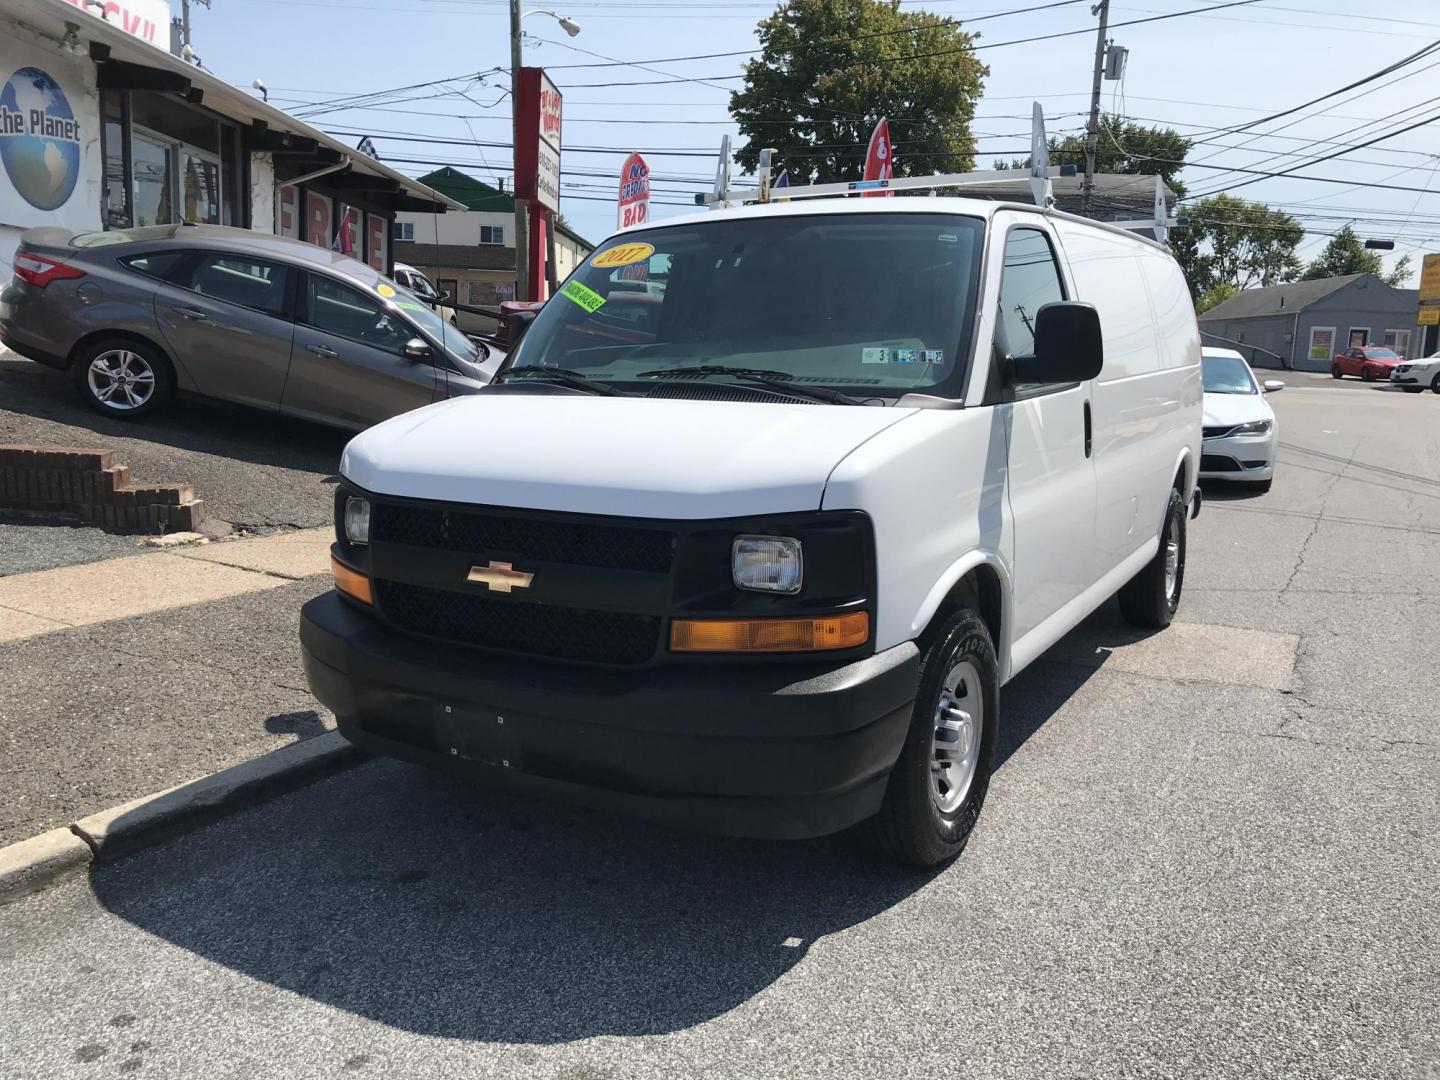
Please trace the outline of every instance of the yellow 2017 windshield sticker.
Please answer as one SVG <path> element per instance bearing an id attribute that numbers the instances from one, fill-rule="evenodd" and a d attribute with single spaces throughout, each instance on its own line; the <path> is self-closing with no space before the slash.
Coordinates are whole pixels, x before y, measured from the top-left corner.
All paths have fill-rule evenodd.
<path id="1" fill-rule="evenodd" d="M 561 294 L 584 309 L 588 313 L 592 313 L 605 304 L 605 298 L 579 281 L 572 279 L 560 290 Z"/>
<path id="2" fill-rule="evenodd" d="M 396 290 L 387 283 L 381 282 L 376 285 L 376 291 L 383 297 L 388 299 L 393 298 L 396 294 Z"/>
<path id="3" fill-rule="evenodd" d="M 637 242 L 618 245 L 599 254 L 592 261 L 592 266 L 599 268 L 609 268 L 625 266 L 647 259 L 653 254 L 655 250 L 651 244 Z"/>

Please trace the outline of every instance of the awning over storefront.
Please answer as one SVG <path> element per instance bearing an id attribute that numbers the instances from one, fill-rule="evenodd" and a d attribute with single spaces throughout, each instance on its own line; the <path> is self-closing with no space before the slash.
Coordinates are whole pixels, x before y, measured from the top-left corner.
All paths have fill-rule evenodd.
<path id="1" fill-rule="evenodd" d="M 421 212 L 440 212 L 465 209 L 464 205 L 307 124 L 243 90 L 97 16 L 86 7 L 63 0 L 0 0 L 0 16 L 13 19 L 58 42 L 65 39 L 67 23 L 78 26 L 79 47 L 95 62 L 99 89 L 171 91 L 193 104 L 200 104 L 243 125 L 245 150 L 273 153 L 278 183 L 344 162 L 345 167 L 326 177 L 329 186 L 394 196 L 394 209 Z M 169 28 L 164 27 L 162 40 L 168 40 Z"/>

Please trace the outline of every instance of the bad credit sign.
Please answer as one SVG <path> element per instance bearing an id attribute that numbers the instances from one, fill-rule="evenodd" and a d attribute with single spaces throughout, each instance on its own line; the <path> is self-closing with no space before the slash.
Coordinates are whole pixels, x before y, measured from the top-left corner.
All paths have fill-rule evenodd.
<path id="1" fill-rule="evenodd" d="M 518 198 L 543 205 L 553 211 L 559 208 L 563 107 L 562 95 L 541 68 L 522 68 L 519 74 L 516 106 L 517 128 L 515 193 Z"/>
<path id="2" fill-rule="evenodd" d="M 646 223 L 648 217 L 648 207 L 650 199 L 650 170 L 643 156 L 636 152 L 630 154 L 623 163 L 620 176 L 618 206 L 618 228 L 623 229 Z"/>

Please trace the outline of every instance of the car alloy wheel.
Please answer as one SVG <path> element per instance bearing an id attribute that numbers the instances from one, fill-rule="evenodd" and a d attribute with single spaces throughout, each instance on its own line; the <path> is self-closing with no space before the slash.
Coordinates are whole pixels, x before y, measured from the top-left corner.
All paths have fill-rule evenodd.
<path id="1" fill-rule="evenodd" d="M 1437 373 L 1431 383 L 1431 391 L 1440 396 L 1440 373 Z"/>
<path id="2" fill-rule="evenodd" d="M 142 407 L 149 401 L 155 390 L 156 376 L 149 363 L 138 353 L 123 349 L 112 349 L 98 355 L 91 361 L 87 374 L 88 386 L 96 401 L 113 410 L 128 411 Z"/>

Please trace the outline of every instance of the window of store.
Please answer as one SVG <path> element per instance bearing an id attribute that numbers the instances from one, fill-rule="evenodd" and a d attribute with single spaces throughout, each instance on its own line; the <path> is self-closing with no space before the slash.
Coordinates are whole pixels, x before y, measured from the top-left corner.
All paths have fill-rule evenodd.
<path id="1" fill-rule="evenodd" d="M 394 223 L 394 239 L 400 241 L 413 242 L 414 238 L 414 224 L 409 222 L 400 222 L 398 221 Z"/>
<path id="2" fill-rule="evenodd" d="M 1383 342 L 1386 347 L 1390 348 L 1402 357 L 1409 357 L 1410 330 L 1406 329 L 1385 329 Z"/>
<path id="3" fill-rule="evenodd" d="M 504 245 L 504 227 L 481 225 L 480 230 L 480 245 Z"/>
<path id="4" fill-rule="evenodd" d="M 466 283 L 467 289 L 466 303 L 473 306 L 498 307 L 500 302 L 514 299 L 514 283 L 510 282 L 476 281 L 472 280 Z"/>

